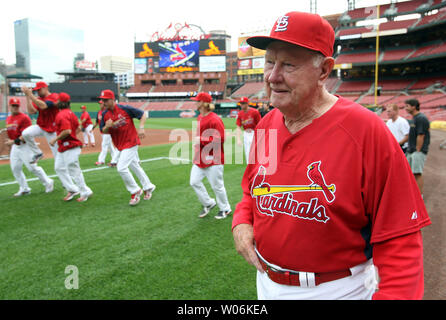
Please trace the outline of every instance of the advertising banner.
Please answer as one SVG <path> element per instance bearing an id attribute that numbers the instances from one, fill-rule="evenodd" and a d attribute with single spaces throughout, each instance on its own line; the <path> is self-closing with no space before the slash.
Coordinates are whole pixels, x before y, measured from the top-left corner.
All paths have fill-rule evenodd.
<path id="1" fill-rule="evenodd" d="M 200 56 L 209 56 L 222 55 L 226 55 L 226 49 L 225 40 L 219 39 L 203 39 L 199 41 L 199 52 Z"/>
<path id="2" fill-rule="evenodd" d="M 135 48 L 135 58 L 144 58 L 155 57 L 159 57 L 159 50 L 158 43 L 154 42 L 139 42 L 134 44 Z"/>
<path id="3" fill-rule="evenodd" d="M 199 71 L 202 72 L 225 72 L 226 70 L 226 56 L 200 56 L 199 61 Z"/>
<path id="4" fill-rule="evenodd" d="M 239 70 L 243 70 L 252 69 L 252 59 L 244 59 L 242 60 L 238 60 L 238 68 Z"/>
<path id="5" fill-rule="evenodd" d="M 241 37 L 239 38 L 238 39 L 238 48 L 237 55 L 239 59 L 258 56 L 264 56 L 265 54 L 265 50 L 263 50 L 251 47 L 246 40 L 250 37 Z"/>
<path id="6" fill-rule="evenodd" d="M 134 73 L 137 74 L 142 74 L 147 73 L 147 59 L 145 58 L 135 58 L 134 63 Z"/>

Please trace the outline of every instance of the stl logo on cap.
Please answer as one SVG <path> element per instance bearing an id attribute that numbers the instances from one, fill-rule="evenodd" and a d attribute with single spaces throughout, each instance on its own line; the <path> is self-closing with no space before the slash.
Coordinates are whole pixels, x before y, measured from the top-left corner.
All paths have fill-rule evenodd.
<path id="1" fill-rule="evenodd" d="M 288 26 L 288 20 L 289 16 L 281 16 L 277 21 L 275 32 L 279 32 L 286 31 Z"/>

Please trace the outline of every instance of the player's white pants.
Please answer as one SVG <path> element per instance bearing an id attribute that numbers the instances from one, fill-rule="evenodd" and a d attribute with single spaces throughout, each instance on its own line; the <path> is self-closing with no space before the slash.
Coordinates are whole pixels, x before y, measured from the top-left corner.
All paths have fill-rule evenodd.
<path id="1" fill-rule="evenodd" d="M 89 124 L 85 129 L 83 133 L 84 143 L 86 145 L 88 144 L 88 140 L 90 139 L 90 143 L 93 144 L 95 144 L 95 139 L 94 134 L 92 130 L 93 130 L 93 124 Z"/>
<path id="2" fill-rule="evenodd" d="M 373 265 L 372 258 L 366 262 L 350 268 L 352 275 L 347 277 L 332 281 L 323 283 L 313 287 L 295 286 L 278 284 L 270 279 L 265 271 L 263 274 L 257 271 L 257 292 L 259 300 L 371 300 L 372 296 L 375 292 L 377 284 L 375 273 L 375 269 Z"/>
<path id="3" fill-rule="evenodd" d="M 29 187 L 22 169 L 24 164 L 30 172 L 37 176 L 41 183 L 46 187 L 51 183 L 51 179 L 50 179 L 42 168 L 36 164 L 29 164 L 32 159 L 32 154 L 29 148 L 26 144 L 17 145 L 13 144 L 11 148 L 10 157 L 10 164 L 12 172 L 22 191 L 26 191 L 31 190 Z"/>
<path id="4" fill-rule="evenodd" d="M 102 134 L 102 138 L 101 151 L 98 157 L 98 162 L 106 163 L 105 162 L 106 156 L 108 151 L 110 151 L 111 157 L 111 163 L 115 163 L 116 164 L 118 160 L 120 152 L 114 147 L 110 134 Z"/>
<path id="5" fill-rule="evenodd" d="M 138 145 L 130 148 L 121 150 L 117 164 L 117 170 L 121 176 L 124 182 L 126 188 L 131 194 L 135 194 L 137 192 L 141 189 L 135 180 L 130 170 L 136 175 L 142 186 L 142 190 L 147 190 L 151 189 L 155 187 L 155 185 L 151 183 L 150 179 L 140 165 L 140 161 L 138 153 Z"/>
<path id="6" fill-rule="evenodd" d="M 87 196 L 92 193 L 92 190 L 86 185 L 84 177 L 81 169 L 79 163 L 79 156 L 81 152 L 80 146 L 75 148 L 69 149 L 63 152 L 57 152 L 55 160 L 55 170 L 64 188 L 69 192 L 80 192 L 81 197 Z"/>
<path id="7" fill-rule="evenodd" d="M 244 141 L 244 149 L 246 162 L 249 163 L 248 161 L 249 157 L 250 150 L 254 135 L 254 130 L 249 130 L 251 131 L 244 131 L 243 137 Z"/>
<path id="8" fill-rule="evenodd" d="M 192 167 L 190 177 L 190 184 L 196 193 L 198 198 L 200 202 L 203 206 L 209 206 L 215 202 L 211 199 L 202 181 L 206 177 L 208 180 L 210 185 L 214 192 L 216 197 L 216 201 L 218 206 L 221 211 L 227 211 L 231 209 L 228 200 L 226 190 L 224 184 L 223 176 L 224 166 L 222 165 L 213 165 L 209 167 L 205 168 L 201 168 L 194 164 Z"/>
<path id="9" fill-rule="evenodd" d="M 22 137 L 23 137 L 27 145 L 33 154 L 33 155 L 37 154 L 42 153 L 41 149 L 38 147 L 35 141 L 35 137 L 42 136 L 44 136 L 48 142 L 48 143 L 57 136 L 56 132 L 50 133 L 40 128 L 40 126 L 36 125 L 32 125 L 28 127 L 22 132 Z M 58 145 L 57 146 L 57 142 L 54 146 L 49 145 L 55 159 L 55 157 L 56 157 Z"/>

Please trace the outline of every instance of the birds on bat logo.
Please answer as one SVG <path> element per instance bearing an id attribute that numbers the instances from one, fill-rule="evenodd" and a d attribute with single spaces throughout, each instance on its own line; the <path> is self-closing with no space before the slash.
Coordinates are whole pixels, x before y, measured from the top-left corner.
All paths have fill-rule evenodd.
<path id="1" fill-rule="evenodd" d="M 296 200 L 294 193 L 322 193 L 327 203 L 332 203 L 335 199 L 336 186 L 333 184 L 327 184 L 321 168 L 322 161 L 315 161 L 307 166 L 307 176 L 310 182 L 308 185 L 271 185 L 265 181 L 266 177 L 266 169 L 260 165 L 258 172 L 253 181 L 251 191 L 251 196 L 256 199 L 257 208 L 260 213 L 270 216 L 274 216 L 274 214 L 285 214 L 294 217 L 303 219 L 314 220 L 325 223 L 330 219 L 327 215 L 325 205 L 320 203 L 321 201 L 319 197 L 312 197 L 309 202 L 301 201 Z"/>

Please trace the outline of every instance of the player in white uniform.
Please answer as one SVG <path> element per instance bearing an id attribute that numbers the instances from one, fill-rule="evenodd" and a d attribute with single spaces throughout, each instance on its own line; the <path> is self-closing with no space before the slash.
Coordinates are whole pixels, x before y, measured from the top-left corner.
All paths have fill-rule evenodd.
<path id="1" fill-rule="evenodd" d="M 19 111 L 20 105 L 20 100 L 16 98 L 11 98 L 9 104 L 11 113 L 6 120 L 6 125 L 8 138 L 5 144 L 11 146 L 10 159 L 10 165 L 13 174 L 20 187 L 18 192 L 14 194 L 15 197 L 30 194 L 31 190 L 28 185 L 26 178 L 22 170 L 24 164 L 28 170 L 38 177 L 38 178 L 45 187 L 45 192 L 48 193 L 53 191 L 54 187 L 54 180 L 50 179 L 42 168 L 38 166 L 35 163 L 31 164 L 32 152 L 21 136 L 23 131 L 31 125 L 31 120 L 29 116 Z"/>

